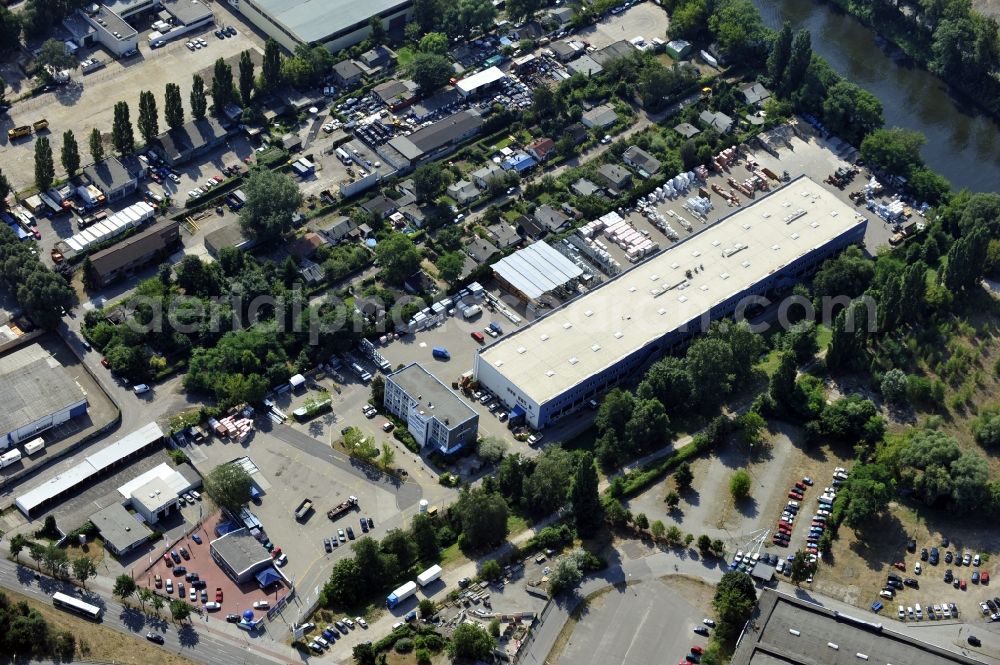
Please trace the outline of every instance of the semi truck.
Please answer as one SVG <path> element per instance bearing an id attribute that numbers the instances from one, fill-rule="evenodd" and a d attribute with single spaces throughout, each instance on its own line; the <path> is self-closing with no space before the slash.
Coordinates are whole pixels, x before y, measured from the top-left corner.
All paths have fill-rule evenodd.
<path id="1" fill-rule="evenodd" d="M 39 437 L 25 444 L 24 447 L 26 454 L 30 456 L 44 449 L 44 438 Z"/>
<path id="2" fill-rule="evenodd" d="M 425 587 L 440 578 L 442 574 L 442 568 L 438 565 L 434 565 L 429 568 L 418 575 L 417 580 L 418 583 L 421 587 Z"/>
<path id="3" fill-rule="evenodd" d="M 358 506 L 358 499 L 354 496 L 349 496 L 346 500 L 342 502 L 328 511 L 327 515 L 330 520 L 335 520 L 344 514 Z"/>
<path id="4" fill-rule="evenodd" d="M 388 609 L 396 608 L 399 604 L 415 594 L 417 590 L 417 584 L 413 581 L 408 581 L 388 595 L 386 603 Z"/>
<path id="5" fill-rule="evenodd" d="M 294 513 L 296 520 L 303 521 L 313 509 L 313 502 L 309 499 L 304 499 L 299 505 Z"/>

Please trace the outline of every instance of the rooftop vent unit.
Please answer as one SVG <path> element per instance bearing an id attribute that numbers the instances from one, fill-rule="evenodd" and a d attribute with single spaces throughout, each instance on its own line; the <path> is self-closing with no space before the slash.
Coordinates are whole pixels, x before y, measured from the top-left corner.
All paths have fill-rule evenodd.
<path id="1" fill-rule="evenodd" d="M 791 223 L 807 214 L 805 210 L 799 208 L 792 213 L 784 217 L 783 221 L 787 224 Z"/>
<path id="2" fill-rule="evenodd" d="M 732 247 L 722 251 L 722 255 L 724 258 L 728 258 L 748 248 L 748 245 L 744 243 L 737 243 Z"/>

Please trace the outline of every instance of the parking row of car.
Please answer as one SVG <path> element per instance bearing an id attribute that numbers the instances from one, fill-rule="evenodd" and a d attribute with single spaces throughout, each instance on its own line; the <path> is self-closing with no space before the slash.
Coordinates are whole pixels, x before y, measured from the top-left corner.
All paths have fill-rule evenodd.
<path id="1" fill-rule="evenodd" d="M 324 538 L 323 541 L 324 548 L 326 552 L 332 552 L 333 548 L 338 547 L 340 543 L 346 542 L 346 540 L 354 540 L 356 537 L 352 527 L 346 527 L 346 534 L 344 529 L 338 529 L 336 535 L 329 538 Z M 361 529 L 365 533 L 374 528 L 374 522 L 372 518 L 368 517 L 360 517 L 359 521 Z"/>
<path id="2" fill-rule="evenodd" d="M 220 175 L 214 175 L 207 180 L 204 184 L 189 191 L 188 193 L 188 197 L 193 199 L 202 196 L 218 185 L 223 183 L 225 179 Z"/>
<path id="3" fill-rule="evenodd" d="M 1000 621 L 1000 596 L 990 599 L 988 598 L 984 601 L 980 603 L 981 610 L 984 616 L 988 616 L 994 622 Z"/>
<path id="4" fill-rule="evenodd" d="M 346 635 L 357 626 L 367 630 L 368 625 L 364 618 L 359 616 L 352 619 L 346 617 L 327 626 L 322 630 L 320 635 L 314 636 L 308 645 L 317 653 L 322 653 L 325 649 L 329 649 L 336 641 Z M 310 622 L 304 625 L 307 633 L 315 628 L 315 624 Z"/>
<path id="5" fill-rule="evenodd" d="M 946 602 L 939 604 L 928 604 L 922 607 L 920 603 L 916 603 L 912 606 L 908 606 L 898 605 L 897 618 L 902 621 L 909 620 L 915 620 L 919 621 L 924 619 L 924 611 L 928 620 L 939 620 L 951 618 L 958 618 L 959 612 L 957 605 L 953 602 Z"/>

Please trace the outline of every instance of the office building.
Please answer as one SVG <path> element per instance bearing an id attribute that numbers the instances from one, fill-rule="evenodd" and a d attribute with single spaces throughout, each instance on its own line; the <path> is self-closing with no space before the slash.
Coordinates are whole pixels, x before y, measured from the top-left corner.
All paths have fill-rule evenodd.
<path id="1" fill-rule="evenodd" d="M 453 453 L 465 445 L 475 443 L 478 429 L 478 414 L 456 394 L 418 363 L 414 363 L 386 377 L 385 386 L 384 406 L 391 413 L 407 423 L 407 428 L 421 446 L 432 448 L 444 454 Z"/>

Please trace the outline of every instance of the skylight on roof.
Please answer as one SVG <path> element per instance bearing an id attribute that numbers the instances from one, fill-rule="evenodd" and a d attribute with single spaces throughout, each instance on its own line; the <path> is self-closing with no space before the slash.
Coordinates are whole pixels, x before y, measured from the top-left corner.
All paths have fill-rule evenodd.
<path id="1" fill-rule="evenodd" d="M 655 274 L 654 274 L 649 277 L 650 281 L 657 281 L 659 278 L 659 276 Z"/>
<path id="2" fill-rule="evenodd" d="M 567 330 L 571 328 L 572 327 L 572 323 L 568 322 L 566 322 L 563 324 L 563 328 Z"/>
<path id="3" fill-rule="evenodd" d="M 579 361 L 577 357 L 572 357 L 569 359 L 569 363 L 572 365 L 574 365 L 578 363 Z"/>
<path id="4" fill-rule="evenodd" d="M 724 272 L 720 274 L 720 278 L 724 280 L 728 279 L 730 277 L 729 273 L 725 272 Z"/>
<path id="5" fill-rule="evenodd" d="M 751 265 L 749 261 L 745 261 L 741 263 L 742 267 L 747 268 L 751 267 L 749 266 Z"/>
<path id="6" fill-rule="evenodd" d="M 619 339 L 623 337 L 623 333 L 621 331 L 617 331 L 614 333 L 614 337 L 617 339 Z"/>
<path id="7" fill-rule="evenodd" d="M 551 377 L 555 375 L 555 373 L 553 370 L 549 370 L 545 372 L 546 376 Z"/>
<path id="8" fill-rule="evenodd" d="M 791 237 L 796 240 L 800 237 L 798 233 L 793 233 Z"/>
<path id="9" fill-rule="evenodd" d="M 819 227 L 820 226 L 819 223 L 814 221 L 810 224 L 811 228 L 815 229 Z"/>
<path id="10" fill-rule="evenodd" d="M 591 350 L 595 352 L 599 351 L 601 348 L 599 344 L 595 344 L 591 346 Z"/>
<path id="11" fill-rule="evenodd" d="M 503 360 L 498 360 L 494 363 L 496 367 L 500 367 L 504 364 Z"/>
<path id="12" fill-rule="evenodd" d="M 775 244 L 771 246 L 771 249 L 776 251 L 780 249 L 780 245 L 776 244 Z"/>
<path id="13" fill-rule="evenodd" d="M 695 250 L 691 253 L 693 257 L 698 257 L 701 255 L 700 251 L 696 250 Z"/>
<path id="14" fill-rule="evenodd" d="M 527 351 L 526 347 L 522 346 L 520 346 L 516 349 L 519 354 L 523 354 Z"/>
<path id="15" fill-rule="evenodd" d="M 678 297 L 678 301 L 682 303 L 686 302 L 689 299 L 684 295 L 682 295 Z"/>
<path id="16" fill-rule="evenodd" d="M 722 243 L 718 240 L 713 240 L 712 243 L 713 246 L 716 247 L 720 246 L 721 244 Z"/>
<path id="17" fill-rule="evenodd" d="M 629 292 L 632 293 L 633 293 L 637 290 L 635 286 L 630 286 L 629 288 Z"/>
<path id="18" fill-rule="evenodd" d="M 662 308 L 660 308 L 657 310 L 659 315 L 663 315 L 666 313 L 666 309 Z"/>
<path id="19" fill-rule="evenodd" d="M 590 317 L 592 316 L 594 312 L 593 311 L 588 309 L 584 313 L 586 317 Z"/>
<path id="20" fill-rule="evenodd" d="M 699 288 L 703 291 L 708 291 L 709 288 L 707 284 L 704 284 Z"/>
<path id="21" fill-rule="evenodd" d="M 550 337 L 546 334 L 542 334 L 540 337 L 540 340 L 543 341 L 547 341 L 549 338 Z"/>

